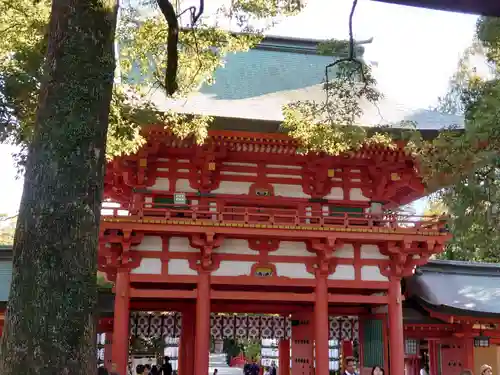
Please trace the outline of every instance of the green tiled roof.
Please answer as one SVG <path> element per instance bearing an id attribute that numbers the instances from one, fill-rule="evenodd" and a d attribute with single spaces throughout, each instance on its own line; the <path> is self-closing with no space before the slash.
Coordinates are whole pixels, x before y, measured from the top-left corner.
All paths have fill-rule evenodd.
<path id="1" fill-rule="evenodd" d="M 235 53 L 225 57 L 225 67 L 217 70 L 215 74 L 215 84 L 202 86 L 200 93 L 211 96 L 217 100 L 238 100 L 251 98 L 284 91 L 297 90 L 321 83 L 324 78 L 325 66 L 333 61 L 331 57 L 317 55 L 255 49 L 249 52 Z"/>
<path id="2" fill-rule="evenodd" d="M 12 260 L 0 260 L 0 303 L 5 302 L 8 300 L 9 293 L 10 289 L 12 274 Z"/>
<path id="3" fill-rule="evenodd" d="M 174 100 L 167 98 L 161 90 L 151 90 L 151 99 L 163 110 L 172 109 L 181 112 L 209 115 L 221 118 L 235 118 L 260 121 L 271 121 L 279 123 L 283 120 L 282 107 L 290 102 L 310 100 L 320 103 L 325 101 L 326 96 L 322 84 L 325 78 L 325 66 L 334 61 L 332 57 L 314 54 L 318 41 L 297 40 L 278 38 L 266 38 L 259 46 L 247 52 L 230 54 L 225 57 L 225 65 L 215 72 L 215 84 L 202 86 L 199 92 L 193 94 L 187 99 Z M 415 121 L 421 130 L 436 131 L 450 126 L 463 127 L 463 117 L 441 113 L 423 108 L 410 108 L 399 103 L 397 99 L 385 96 L 376 106 L 370 103 L 361 103 L 363 114 L 358 120 L 364 126 L 397 125 L 403 121 Z M 254 131 L 262 131 L 256 122 Z M 374 74 L 377 78 L 377 68 L 374 66 Z"/>

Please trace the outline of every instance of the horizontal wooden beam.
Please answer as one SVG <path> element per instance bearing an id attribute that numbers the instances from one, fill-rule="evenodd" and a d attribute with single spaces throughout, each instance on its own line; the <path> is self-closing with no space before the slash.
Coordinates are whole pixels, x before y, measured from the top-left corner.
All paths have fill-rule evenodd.
<path id="1" fill-rule="evenodd" d="M 418 331 L 406 330 L 406 326 L 405 329 L 404 334 L 406 338 L 421 339 L 432 339 L 447 338 L 452 337 L 454 332 L 452 331 Z"/>
<path id="2" fill-rule="evenodd" d="M 215 285 L 223 285 L 258 286 L 265 287 L 269 285 L 284 287 L 309 287 L 314 288 L 316 283 L 315 279 L 296 279 L 285 277 L 273 277 L 273 278 L 241 276 L 230 277 L 222 276 L 212 276 L 211 283 Z M 131 283 L 145 283 L 149 284 L 154 283 L 187 284 L 196 284 L 197 280 L 197 276 L 193 275 L 159 275 L 131 274 L 130 279 Z M 343 280 L 328 280 L 328 288 L 333 290 L 356 289 L 387 290 L 390 282 L 384 281 Z"/>
<path id="3" fill-rule="evenodd" d="M 297 293 L 275 292 L 250 292 L 244 291 L 240 292 L 226 291 L 211 291 L 211 299 L 232 300 L 276 301 L 289 302 L 315 302 L 315 297 L 314 293 Z M 329 294 L 328 301 L 330 303 L 355 304 L 388 304 L 388 296 L 368 296 L 352 294 Z"/>
<path id="4" fill-rule="evenodd" d="M 145 283 L 149 284 L 154 283 L 160 283 L 183 284 L 196 284 L 197 282 L 198 276 L 194 275 L 163 275 L 141 274 L 130 274 L 130 283 Z"/>
<path id="5" fill-rule="evenodd" d="M 310 312 L 312 308 L 312 304 L 294 304 L 274 303 L 274 301 L 262 301 L 259 303 L 241 301 L 235 302 L 224 300 L 219 300 L 211 302 L 211 311 L 217 313 L 243 313 L 266 314 L 275 314 L 288 315 L 300 312 Z M 161 299 L 155 300 L 136 299 L 131 302 L 131 310 L 136 311 L 177 311 L 182 312 L 193 308 L 195 301 L 183 299 L 181 300 L 163 300 Z M 329 306 L 329 315 L 334 316 L 357 315 L 366 315 L 368 312 L 367 308 L 356 306 Z"/>
<path id="6" fill-rule="evenodd" d="M 162 290 L 154 289 L 130 289 L 130 298 L 143 298 L 166 299 L 192 299 L 196 298 L 196 291 L 194 290 L 188 291 L 190 290 L 176 290 L 160 289 Z"/>
<path id="7" fill-rule="evenodd" d="M 269 292 L 233 291 L 222 291 L 212 290 L 210 296 L 212 300 L 243 301 L 261 301 L 284 302 L 305 302 L 312 303 L 316 300 L 314 293 Z M 157 289 L 138 289 L 132 288 L 130 294 L 131 298 L 166 299 L 196 299 L 196 290 L 179 290 Z M 353 294 L 329 294 L 328 303 L 347 304 L 388 304 L 388 296 L 369 296 Z"/>
<path id="8" fill-rule="evenodd" d="M 357 304 L 387 304 L 389 301 L 387 296 L 371 295 L 371 296 L 351 294 L 329 294 L 329 303 Z"/>
<path id="9" fill-rule="evenodd" d="M 436 234 L 434 235 L 424 233 L 418 234 L 414 230 L 408 229 L 399 229 L 399 233 L 382 227 L 380 231 L 358 228 L 330 228 L 312 227 L 308 230 L 287 229 L 271 228 L 273 227 L 262 228 L 238 226 L 218 226 L 214 225 L 206 226 L 200 223 L 195 225 L 187 224 L 180 224 L 144 223 L 139 220 L 135 221 L 126 217 L 114 219 L 110 217 L 101 219 L 100 231 L 108 229 L 138 231 L 154 233 L 173 233 L 177 234 L 186 233 L 190 234 L 210 232 L 216 234 L 241 237 L 243 235 L 247 237 L 266 238 L 276 238 L 296 240 L 303 240 L 307 238 L 323 238 L 334 235 L 339 240 L 345 240 L 358 241 L 361 239 L 366 242 L 409 241 L 419 242 L 434 239 L 441 242 L 445 242 L 452 237 L 447 233 Z"/>
<path id="10" fill-rule="evenodd" d="M 314 302 L 314 295 L 311 293 L 297 293 L 275 292 L 260 292 L 238 291 L 219 291 L 211 290 L 211 298 L 218 300 L 247 301 L 259 301 L 292 302 Z"/>

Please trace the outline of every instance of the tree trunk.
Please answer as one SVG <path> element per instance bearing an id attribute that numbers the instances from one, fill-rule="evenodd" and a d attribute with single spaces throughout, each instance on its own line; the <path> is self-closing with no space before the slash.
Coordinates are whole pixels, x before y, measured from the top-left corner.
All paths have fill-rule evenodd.
<path id="1" fill-rule="evenodd" d="M 96 331 L 95 327 L 97 287 L 96 283 L 98 230 L 100 220 L 107 128 L 115 65 L 114 56 L 114 37 L 117 18 L 118 0 L 53 0 L 44 77 L 41 87 L 33 142 L 30 147 L 26 170 L 23 195 L 15 235 L 13 259 L 13 275 L 4 333 L 0 348 L 0 375 L 90 375 L 96 373 Z"/>

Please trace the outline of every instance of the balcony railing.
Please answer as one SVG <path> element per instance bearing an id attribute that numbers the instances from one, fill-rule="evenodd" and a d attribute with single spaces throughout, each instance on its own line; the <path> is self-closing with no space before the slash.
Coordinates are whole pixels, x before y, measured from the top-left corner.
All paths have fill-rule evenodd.
<path id="1" fill-rule="evenodd" d="M 175 204 L 147 203 L 132 213 L 119 207 L 107 207 L 102 210 L 102 218 L 108 221 L 113 218 L 126 218 L 147 221 L 147 219 L 164 220 L 168 223 L 179 224 L 190 222 L 195 222 L 199 225 L 228 225 L 232 224 L 265 228 L 274 227 L 289 229 L 326 228 L 333 230 L 337 228 L 360 228 L 378 230 L 384 228 L 390 231 L 427 232 L 448 233 L 446 217 L 440 216 L 425 216 L 401 213 L 376 215 L 365 213 L 312 211 L 258 207 L 224 206 L 220 207 L 197 205 L 181 205 Z"/>

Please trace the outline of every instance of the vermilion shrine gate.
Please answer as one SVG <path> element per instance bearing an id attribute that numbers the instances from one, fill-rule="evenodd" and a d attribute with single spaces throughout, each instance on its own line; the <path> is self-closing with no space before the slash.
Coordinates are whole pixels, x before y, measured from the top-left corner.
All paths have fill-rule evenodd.
<path id="1" fill-rule="evenodd" d="M 161 128 L 148 129 L 148 143 L 137 155 L 115 159 L 107 168 L 105 196 L 121 206 L 104 213 L 101 226 L 100 270 L 116 281 L 112 357 L 121 374 L 126 370 L 130 330 L 130 313 L 132 309 L 151 311 L 176 311 L 181 313 L 179 373 L 207 375 L 210 333 L 222 335 L 226 330 L 248 336 L 252 329 L 280 339 L 282 371 L 288 367 L 287 348 L 291 346 L 293 374 L 329 374 L 329 337 L 350 341 L 358 340 L 360 306 L 388 306 L 389 353 L 391 374 L 404 374 L 404 360 L 401 279 L 412 274 L 415 267 L 424 264 L 430 256 L 440 252 L 449 235 L 439 217 L 422 220 L 386 211 L 422 196 L 424 188 L 413 160 L 403 151 L 403 145 L 395 149 L 366 147 L 355 153 L 336 157 L 298 154 L 296 142 L 283 135 L 224 131 L 212 131 L 204 147 L 198 147 L 191 140 L 180 141 Z M 216 316 L 211 320 L 211 312 L 279 314 L 284 318 L 269 317 L 262 327 L 255 327 L 246 320 L 229 329 Z M 350 334 L 336 336 L 335 327 L 344 316 L 349 316 Z"/>
<path id="2" fill-rule="evenodd" d="M 500 268 L 494 265 L 433 261 L 424 265 L 430 255 L 440 251 L 448 235 L 438 218 L 420 218 L 379 211 L 380 203 L 390 208 L 418 197 L 423 192 L 412 162 L 401 150 L 365 149 L 349 157 L 315 157 L 298 155 L 293 141 L 281 135 L 225 132 L 212 132 L 208 145 L 202 148 L 175 140 L 161 130 L 151 129 L 149 145 L 139 155 L 116 160 L 108 167 L 106 195 L 122 207 L 103 210 L 99 267 L 116 283 L 113 295 L 101 291 L 99 332 L 106 333 L 105 364 L 117 363 L 122 374 L 126 369 L 130 337 L 157 337 L 179 339 L 179 374 L 207 373 L 210 338 L 279 339 L 279 373 L 308 374 L 320 371 L 326 373 L 333 358 L 329 358 L 329 338 L 339 342 L 344 356 L 356 352 L 363 374 L 377 363 L 397 374 L 417 375 L 425 358 L 430 364 L 431 374 L 458 375 L 463 368 L 477 369 L 484 363 L 490 363 L 497 372 L 500 334 L 497 324 L 500 314 L 498 283 Z M 6 300 L 11 269 L 9 249 L 0 250 L 0 301 Z"/>

